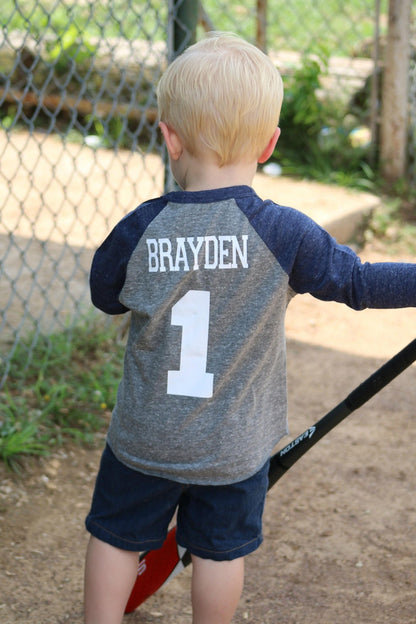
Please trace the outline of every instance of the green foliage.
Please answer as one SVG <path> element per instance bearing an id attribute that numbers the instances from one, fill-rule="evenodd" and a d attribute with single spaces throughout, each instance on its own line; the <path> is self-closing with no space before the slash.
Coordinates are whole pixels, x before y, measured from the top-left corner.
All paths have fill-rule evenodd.
<path id="1" fill-rule="evenodd" d="M 286 78 L 284 100 L 280 121 L 280 125 L 283 131 L 278 147 L 288 155 L 292 154 L 300 159 L 304 156 L 308 159 L 308 152 L 311 147 L 315 152 L 315 147 L 318 142 L 318 138 L 322 129 L 327 123 L 327 115 L 324 103 L 318 96 L 322 66 L 326 72 L 327 65 L 324 57 L 321 64 L 318 58 L 306 55 L 301 66 L 294 71 L 293 75 Z"/>
<path id="2" fill-rule="evenodd" d="M 28 413 L 25 412 L 26 404 L 19 396 L 12 397 L 7 390 L 2 395 L 2 404 L 0 408 L 0 413 L 2 420 L 0 423 L 0 457 L 5 463 L 13 468 L 18 468 L 17 458 L 24 454 L 36 455 L 45 453 L 45 444 L 38 434 L 38 413 L 34 410 Z"/>
<path id="3" fill-rule="evenodd" d="M 44 335 L 38 337 L 32 350 L 33 336 L 29 336 L 17 349 L 13 357 L 7 381 L 0 395 L 0 459 L 13 468 L 17 468 L 22 455 L 45 454 L 53 447 L 61 444 L 68 439 L 77 440 L 82 443 L 92 443 L 95 432 L 101 430 L 108 420 L 108 414 L 114 402 L 116 386 L 120 380 L 124 348 L 118 342 L 114 325 L 105 326 L 95 319 L 87 320 L 74 328 L 48 336 Z"/>
<path id="4" fill-rule="evenodd" d="M 132 142 L 132 133 L 128 131 L 127 122 L 121 118 L 109 116 L 105 118 L 92 115 L 86 115 L 86 129 L 90 136 L 86 143 L 93 147 L 104 147 L 111 148 L 118 147 L 131 148 Z M 91 141 L 91 136 L 98 139 L 95 143 Z"/>
<path id="5" fill-rule="evenodd" d="M 333 95 L 322 92 L 322 80 L 328 72 L 328 52 L 321 47 L 320 55 L 306 55 L 303 59 L 302 65 L 294 71 L 292 75 L 285 77 L 285 93 L 280 122 L 282 133 L 273 157 L 282 165 L 284 174 L 312 178 L 322 181 L 361 188 L 367 190 L 373 190 L 375 186 L 375 174 L 369 164 L 369 144 L 353 143 L 352 134 L 357 120 L 348 114 L 347 104 Z"/>
<path id="6" fill-rule="evenodd" d="M 6 111 L 0 108 L 0 127 L 5 130 L 11 129 L 15 124 L 17 108 L 16 106 L 8 105 Z"/>
<path id="7" fill-rule="evenodd" d="M 73 22 L 67 29 L 51 42 L 47 42 L 46 46 L 47 52 L 47 59 L 55 68 L 58 74 L 65 73 L 68 69 L 68 65 L 75 64 L 84 64 L 90 60 L 94 55 L 97 46 L 93 45 L 89 36 L 85 34 L 81 35 L 79 30 Z"/>

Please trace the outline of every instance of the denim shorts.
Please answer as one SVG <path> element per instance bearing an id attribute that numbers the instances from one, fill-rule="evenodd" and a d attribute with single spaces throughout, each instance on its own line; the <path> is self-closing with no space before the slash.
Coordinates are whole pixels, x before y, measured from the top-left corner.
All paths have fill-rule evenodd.
<path id="1" fill-rule="evenodd" d="M 268 462 L 254 475 L 246 480 L 228 485 L 212 486 L 184 484 L 144 474 L 130 468 L 119 462 L 107 444 L 103 453 L 93 496 L 91 509 L 86 519 L 86 528 L 95 537 L 120 549 L 140 552 L 162 548 L 170 523 L 177 511 L 176 523 L 177 529 L 176 537 L 178 544 L 197 556 L 218 561 L 235 559 L 244 556 L 257 549 L 262 541 L 262 518 L 268 483 Z"/>

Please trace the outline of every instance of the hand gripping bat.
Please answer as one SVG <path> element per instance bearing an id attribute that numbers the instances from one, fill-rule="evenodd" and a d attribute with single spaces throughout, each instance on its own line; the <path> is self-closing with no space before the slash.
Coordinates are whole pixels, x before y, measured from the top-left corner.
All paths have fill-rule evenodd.
<path id="1" fill-rule="evenodd" d="M 311 448 L 324 436 L 355 410 L 359 408 L 407 368 L 416 360 L 416 339 L 415 339 L 388 361 L 357 387 L 340 403 L 314 424 L 271 457 L 269 472 L 269 489 Z M 167 538 L 162 548 L 144 553 L 140 556 L 137 579 L 126 606 L 125 612 L 129 613 L 133 611 L 163 585 L 191 563 L 191 557 L 190 552 L 176 544 L 176 527 L 172 527 L 168 533 Z"/>

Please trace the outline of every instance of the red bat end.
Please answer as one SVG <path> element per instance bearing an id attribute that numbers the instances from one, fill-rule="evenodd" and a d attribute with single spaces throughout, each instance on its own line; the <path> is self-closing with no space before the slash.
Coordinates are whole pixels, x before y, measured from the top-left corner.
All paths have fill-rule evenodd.
<path id="1" fill-rule="evenodd" d="M 176 541 L 176 527 L 173 527 L 169 532 L 162 548 L 145 553 L 140 559 L 138 569 L 138 575 L 125 609 L 125 613 L 129 613 L 133 611 L 164 584 L 170 576 L 180 561 L 180 558 Z"/>

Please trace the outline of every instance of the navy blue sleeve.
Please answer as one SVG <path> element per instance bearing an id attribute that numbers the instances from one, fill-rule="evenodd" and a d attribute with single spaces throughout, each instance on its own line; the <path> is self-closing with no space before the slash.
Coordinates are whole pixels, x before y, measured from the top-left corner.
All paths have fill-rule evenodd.
<path id="1" fill-rule="evenodd" d="M 362 263 L 358 255 L 350 248 L 339 244 L 322 228 L 315 226 L 300 241 L 290 274 L 289 284 L 298 293 L 308 292 L 317 298 L 326 301 L 335 301 L 343 303 L 356 310 L 368 308 L 399 308 L 416 305 L 416 264 L 396 263 Z"/>
<path id="2" fill-rule="evenodd" d="M 278 206 L 270 202 L 265 202 L 261 228 L 263 239 L 275 256 L 289 277 L 289 284 L 296 293 L 309 293 L 321 300 L 341 302 L 356 310 L 367 308 L 396 308 L 416 306 L 416 264 L 406 263 L 362 263 L 358 255 L 349 247 L 338 244 L 332 236 L 307 216 L 295 210 Z"/>
<path id="3" fill-rule="evenodd" d="M 118 300 L 125 281 L 128 262 L 144 231 L 152 220 L 164 206 L 163 202 L 155 200 L 143 204 L 130 213 L 119 222 L 95 253 L 90 272 L 90 287 L 92 304 L 109 315 L 124 314 L 128 309 Z"/>

